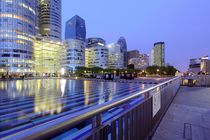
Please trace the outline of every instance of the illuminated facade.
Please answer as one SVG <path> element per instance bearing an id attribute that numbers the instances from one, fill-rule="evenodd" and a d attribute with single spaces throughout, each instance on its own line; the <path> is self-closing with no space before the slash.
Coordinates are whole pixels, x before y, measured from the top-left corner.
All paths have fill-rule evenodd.
<path id="1" fill-rule="evenodd" d="M 165 43 L 163 42 L 158 42 L 156 43 L 155 43 L 153 48 L 151 52 L 151 65 L 160 66 L 165 66 Z"/>
<path id="2" fill-rule="evenodd" d="M 91 38 L 87 39 L 87 46 L 85 52 L 85 66 L 88 67 L 98 67 L 103 68 L 105 68 L 103 69 L 108 68 L 108 49 L 107 49 L 105 40 L 104 40 L 100 38 Z"/>
<path id="3" fill-rule="evenodd" d="M 31 74 L 33 71 L 34 66 L 33 65 L 33 43 L 34 37 L 36 33 L 35 27 L 36 19 L 36 1 L 34 0 L 1 0 L 0 3 L 0 72 L 5 74 L 6 72 L 8 75 L 15 74 Z"/>
<path id="4" fill-rule="evenodd" d="M 113 44 L 108 45 L 109 55 L 109 68 L 114 69 L 123 69 L 124 67 L 124 53 L 122 48 L 120 44 L 116 43 L 111 43 Z"/>
<path id="5" fill-rule="evenodd" d="M 61 41 L 61 0 L 38 0 L 38 9 L 39 17 L 38 15 L 39 32 L 41 36 L 46 37 L 55 41 Z"/>
<path id="6" fill-rule="evenodd" d="M 60 57 L 61 51 L 61 42 L 57 41 L 58 42 L 50 40 L 42 37 L 38 38 L 37 36 L 35 43 L 34 41 L 34 49 L 35 67 L 36 75 L 42 76 L 44 75 L 48 75 L 55 76 L 59 74 L 61 69 L 60 65 L 61 55 Z"/>

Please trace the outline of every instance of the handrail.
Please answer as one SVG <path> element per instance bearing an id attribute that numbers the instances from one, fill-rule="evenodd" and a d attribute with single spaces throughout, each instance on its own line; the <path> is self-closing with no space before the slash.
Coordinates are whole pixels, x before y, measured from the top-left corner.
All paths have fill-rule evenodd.
<path id="1" fill-rule="evenodd" d="M 56 134 L 60 132 L 63 132 L 63 130 L 67 130 L 72 127 L 86 120 L 110 109 L 120 105 L 127 102 L 132 99 L 136 98 L 143 94 L 153 90 L 159 87 L 169 83 L 173 81 L 177 80 L 181 77 L 176 77 L 174 78 L 169 80 L 149 88 L 133 94 L 118 98 L 109 102 L 108 102 L 95 106 L 89 108 L 75 113 L 71 115 L 64 116 L 59 118 L 33 127 L 19 132 L 12 135 L 8 136 L 2 139 L 8 140 L 12 139 L 28 139 L 26 140 L 33 139 L 44 139 L 48 137 Z"/>

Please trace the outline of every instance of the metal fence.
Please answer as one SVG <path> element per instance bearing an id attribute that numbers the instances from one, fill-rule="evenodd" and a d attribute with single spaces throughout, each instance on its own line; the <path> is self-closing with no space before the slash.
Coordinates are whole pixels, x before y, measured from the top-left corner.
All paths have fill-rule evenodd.
<path id="1" fill-rule="evenodd" d="M 87 120 L 92 120 L 91 129 L 80 135 L 79 139 L 96 140 L 109 140 L 107 139 L 116 140 L 139 140 L 149 138 L 152 134 L 169 106 L 176 94 L 180 86 L 180 77 L 175 78 L 167 81 L 150 88 L 134 94 L 123 97 L 116 100 L 99 105 L 93 107 L 76 113 L 70 116 L 66 116 L 62 117 L 50 122 L 43 124 L 5 138 L 6 139 L 40 139 L 50 139 L 55 137 L 71 129 L 77 125 Z M 127 103 L 132 100 L 140 98 L 140 97 L 144 99 L 131 106 L 126 109 L 112 118 L 105 122 L 102 121 L 103 113 L 109 110 Z"/>

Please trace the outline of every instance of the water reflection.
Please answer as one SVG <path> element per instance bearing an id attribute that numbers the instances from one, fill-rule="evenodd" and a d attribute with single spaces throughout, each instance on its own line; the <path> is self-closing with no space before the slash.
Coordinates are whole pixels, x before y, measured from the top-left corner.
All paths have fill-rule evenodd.
<path id="1" fill-rule="evenodd" d="M 44 123 L 52 120 L 58 117 L 62 116 L 69 115 L 75 112 L 95 105 L 104 103 L 112 100 L 141 90 L 147 86 L 143 85 L 125 83 L 105 82 L 83 81 L 78 80 L 54 79 L 38 79 L 36 80 L 27 80 L 5 81 L 0 81 L 0 132 L 19 126 L 24 125 L 28 123 Z"/>
<path id="2" fill-rule="evenodd" d="M 66 89 L 62 89 L 62 88 L 66 86 L 61 84 L 65 84 L 65 81 L 61 80 L 52 81 L 45 82 L 45 80 L 37 80 L 37 88 L 35 88 L 34 108 L 34 112 L 40 114 L 44 115 L 47 114 L 52 114 L 50 115 L 61 113 L 62 109 L 62 107 L 61 98 L 59 98 L 59 94 L 56 93 L 59 93 L 59 89 L 60 87 L 61 93 Z M 61 85 L 63 86 L 60 86 Z"/>

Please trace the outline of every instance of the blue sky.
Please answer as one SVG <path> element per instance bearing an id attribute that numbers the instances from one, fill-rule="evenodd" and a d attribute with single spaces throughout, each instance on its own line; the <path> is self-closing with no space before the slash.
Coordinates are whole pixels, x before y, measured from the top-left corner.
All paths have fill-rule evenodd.
<path id="1" fill-rule="evenodd" d="M 65 22 L 75 15 L 77 14 L 86 20 L 87 37 L 100 37 L 106 40 L 107 43 L 116 42 L 120 36 L 124 36 L 126 38 L 129 50 L 137 49 L 142 53 L 150 54 L 150 51 L 156 41 L 164 41 L 166 44 L 166 61 L 172 65 L 183 71 L 187 69 L 190 58 L 195 58 L 206 55 L 210 55 L 210 0 L 62 0 L 63 10 L 63 33 L 64 35 Z"/>

